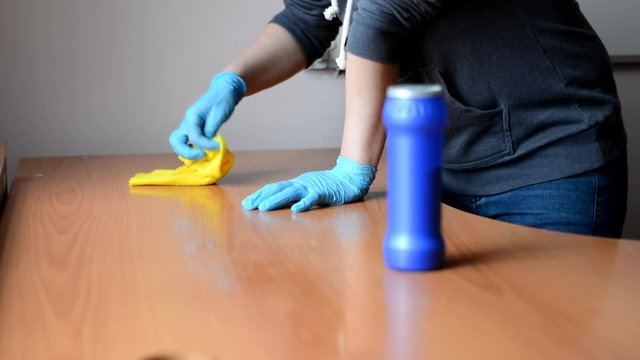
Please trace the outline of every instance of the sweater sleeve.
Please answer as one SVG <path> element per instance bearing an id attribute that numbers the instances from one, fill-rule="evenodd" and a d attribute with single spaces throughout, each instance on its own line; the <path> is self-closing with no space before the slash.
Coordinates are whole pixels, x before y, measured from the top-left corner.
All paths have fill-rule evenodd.
<path id="1" fill-rule="evenodd" d="M 425 26 L 436 17 L 445 5 L 454 0 L 358 0 L 357 9 L 354 11 L 346 49 L 351 53 L 370 60 L 386 63 L 398 63 L 407 38 Z"/>
<path id="2" fill-rule="evenodd" d="M 290 33 L 295 39 L 305 55 L 308 66 L 321 56 L 334 40 L 338 33 L 341 22 L 337 17 L 330 21 L 325 19 L 323 12 L 331 4 L 330 0 L 284 0 L 285 8 L 272 19 L 271 22 L 280 25 Z"/>

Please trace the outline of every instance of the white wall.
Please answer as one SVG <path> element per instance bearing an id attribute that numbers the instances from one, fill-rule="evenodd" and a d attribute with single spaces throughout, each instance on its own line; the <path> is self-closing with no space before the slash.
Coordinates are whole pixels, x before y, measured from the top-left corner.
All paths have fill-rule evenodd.
<path id="1" fill-rule="evenodd" d="M 0 0 L 0 137 L 8 140 L 10 177 L 14 172 L 18 157 L 171 152 L 167 137 L 181 119 L 183 112 L 207 87 L 210 78 L 251 42 L 254 36 L 282 5 L 280 0 L 256 1 L 180 0 Z M 310 148 L 339 146 L 343 108 L 343 81 L 328 74 L 304 72 L 285 84 L 243 100 L 233 117 L 222 129 L 232 149 Z M 630 197 L 626 236 L 640 238 L 640 192 L 635 189 L 640 180 L 640 158 L 636 142 L 640 137 L 640 101 L 635 94 L 640 90 L 640 67 L 627 66 L 616 71 L 630 142 Z"/>
<path id="2" fill-rule="evenodd" d="M 613 56 L 633 56 L 636 58 L 640 57 L 640 42 L 637 35 L 640 33 L 640 23 L 637 18 L 640 13 L 640 2 L 637 0 L 577 0 L 581 9 L 601 38 L 605 44 L 609 53 Z"/>
<path id="3" fill-rule="evenodd" d="M 207 89 L 210 78 L 251 42 L 258 32 L 282 6 L 281 0 L 258 1 L 174 0 L 0 0 L 0 137 L 8 139 L 11 174 L 19 157 L 51 155 L 140 153 L 171 152 L 167 137 L 180 121 L 186 108 Z M 305 72 L 288 82 L 259 95 L 246 98 L 221 133 L 227 138 L 232 149 L 253 149 L 340 146 L 343 82 L 330 74 Z"/>

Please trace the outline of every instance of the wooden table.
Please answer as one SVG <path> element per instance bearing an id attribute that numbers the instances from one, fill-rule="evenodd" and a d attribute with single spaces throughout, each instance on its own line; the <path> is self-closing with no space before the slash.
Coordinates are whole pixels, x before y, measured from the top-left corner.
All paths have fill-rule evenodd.
<path id="1" fill-rule="evenodd" d="M 531 229 L 487 220 L 443 206 L 443 229 L 450 263 L 446 269 L 427 273 L 401 273 L 386 269 L 380 250 L 386 219 L 385 173 L 382 169 L 365 202 L 293 215 L 287 210 L 266 213 L 243 211 L 239 201 L 265 183 L 294 176 L 303 171 L 332 167 L 337 150 L 238 152 L 234 170 L 215 187 L 127 187 L 127 179 L 134 173 L 179 164 L 173 155 L 113 156 L 21 159 L 0 227 L 0 359 L 92 359 L 142 360 L 199 359 L 640 359 L 640 242 L 583 237 Z"/>

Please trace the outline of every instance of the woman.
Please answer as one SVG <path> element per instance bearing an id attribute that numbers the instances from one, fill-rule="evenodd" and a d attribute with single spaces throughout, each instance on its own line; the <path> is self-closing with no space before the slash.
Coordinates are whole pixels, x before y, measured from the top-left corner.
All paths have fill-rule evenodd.
<path id="1" fill-rule="evenodd" d="M 316 205 L 337 205 L 363 199 L 373 181 L 384 145 L 385 135 L 380 116 L 386 88 L 398 82 L 436 82 L 443 85 L 449 112 L 444 153 L 443 201 L 460 209 L 504 221 L 554 230 L 613 237 L 620 237 L 626 211 L 627 172 L 626 157 L 626 138 L 610 62 L 605 48 L 573 0 L 359 0 L 349 4 L 345 1 L 285 0 L 285 9 L 274 17 L 248 49 L 212 80 L 210 89 L 187 112 L 182 124 L 171 134 L 170 141 L 177 154 L 193 159 L 201 156 L 201 150 L 188 147 L 216 148 L 212 137 L 242 98 L 280 83 L 308 66 L 321 55 L 335 37 L 343 21 L 348 34 L 345 89 L 346 104 L 341 154 L 332 170 L 305 173 L 291 180 L 267 185 L 242 202 L 246 209 L 270 210 L 290 206 L 293 212 L 305 211 Z"/>

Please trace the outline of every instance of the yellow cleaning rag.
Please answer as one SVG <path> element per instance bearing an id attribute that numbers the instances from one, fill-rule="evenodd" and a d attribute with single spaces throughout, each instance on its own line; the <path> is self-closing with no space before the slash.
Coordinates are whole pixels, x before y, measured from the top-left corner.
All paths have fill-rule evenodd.
<path id="1" fill-rule="evenodd" d="M 230 170 L 234 162 L 234 155 L 227 149 L 225 140 L 220 134 L 213 139 L 220 144 L 219 149 L 215 150 L 211 150 L 203 149 L 206 155 L 205 157 L 199 160 L 192 161 L 179 156 L 184 165 L 176 169 L 158 169 L 148 173 L 139 173 L 134 175 L 129 181 L 129 186 L 146 185 L 209 185 L 214 183 L 223 178 Z"/>

